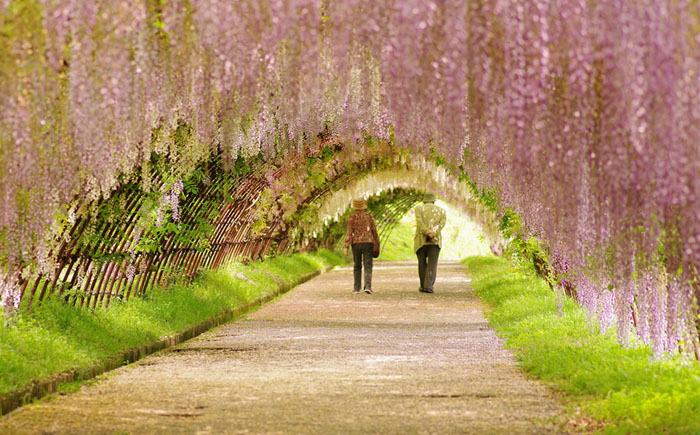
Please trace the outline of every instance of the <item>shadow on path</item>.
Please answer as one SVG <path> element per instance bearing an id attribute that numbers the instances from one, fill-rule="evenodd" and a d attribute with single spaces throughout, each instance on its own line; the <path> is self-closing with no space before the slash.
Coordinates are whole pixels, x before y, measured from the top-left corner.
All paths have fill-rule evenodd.
<path id="1" fill-rule="evenodd" d="M 484 307 L 469 286 L 465 267 L 457 262 L 442 262 L 433 295 L 418 292 L 416 262 L 375 263 L 373 294 L 352 294 L 352 269 L 345 266 L 310 281 L 241 320 L 220 327 L 172 349 L 157 354 L 106 375 L 76 393 L 19 409 L 0 420 L 0 433 L 409 433 L 536 433 L 560 431 L 555 421 L 563 409 L 543 386 L 522 376 L 512 356 L 488 325 L 482 313 Z"/>

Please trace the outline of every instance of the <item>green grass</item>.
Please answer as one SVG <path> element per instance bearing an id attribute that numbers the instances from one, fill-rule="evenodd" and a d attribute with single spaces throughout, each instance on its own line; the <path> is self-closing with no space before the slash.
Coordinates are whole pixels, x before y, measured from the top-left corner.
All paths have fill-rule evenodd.
<path id="1" fill-rule="evenodd" d="M 446 224 L 442 232 L 443 241 L 440 255 L 440 259 L 449 259 L 453 260 L 460 259 L 470 255 L 483 255 L 489 252 L 488 246 L 483 239 L 477 225 L 472 221 L 460 210 L 445 202 L 437 201 L 437 205 L 446 209 Z M 393 261 L 415 260 L 416 258 L 413 248 L 415 229 L 415 216 L 410 212 L 403 216 L 382 247 L 378 260 Z"/>
<path id="2" fill-rule="evenodd" d="M 415 229 L 415 223 L 411 224 L 413 218 L 406 214 L 401 219 L 381 248 L 378 260 L 389 261 L 395 261 L 414 260 L 415 256 L 413 249 L 413 237 Z"/>
<path id="3" fill-rule="evenodd" d="M 585 311 L 569 298 L 563 301 L 562 316 L 557 311 L 555 293 L 530 270 L 513 268 L 507 261 L 499 258 L 478 256 L 465 259 L 477 294 L 493 307 L 488 316 L 492 325 L 500 335 L 507 339 L 507 346 L 516 350 L 521 367 L 530 373 L 548 382 L 555 389 L 567 394 L 591 416 L 606 422 L 605 433 L 700 433 L 700 364 L 676 358 L 663 361 L 653 360 L 653 351 L 638 342 L 631 349 L 618 345 L 613 332 L 603 335 L 594 332 L 587 320 Z"/>
<path id="4" fill-rule="evenodd" d="M 176 284 L 164 289 L 154 289 L 144 298 L 133 298 L 124 304 L 114 300 L 109 309 L 98 308 L 93 312 L 68 305 L 56 298 L 51 298 L 35 308 L 32 315 L 20 315 L 14 326 L 0 325 L 0 395 L 22 388 L 33 380 L 43 379 L 62 371 L 90 366 L 96 362 L 133 347 L 150 343 L 160 338 L 186 329 L 232 308 L 243 305 L 274 291 L 280 280 L 289 284 L 302 275 L 330 266 L 344 263 L 344 259 L 329 251 L 320 251 L 312 254 L 308 253 L 268 259 L 247 265 L 235 264 L 227 268 L 206 272 L 191 285 Z"/>

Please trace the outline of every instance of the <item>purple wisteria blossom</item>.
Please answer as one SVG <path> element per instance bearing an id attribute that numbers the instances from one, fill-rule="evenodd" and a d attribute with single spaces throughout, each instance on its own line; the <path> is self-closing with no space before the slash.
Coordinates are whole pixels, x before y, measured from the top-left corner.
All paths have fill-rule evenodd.
<path id="1" fill-rule="evenodd" d="M 409 154 L 428 155 L 434 151 L 465 172 L 477 188 L 498 191 L 499 204 L 520 214 L 525 234 L 537 234 L 556 255 L 563 286 L 575 288 L 580 303 L 597 315 L 603 331 L 615 324 L 621 341 L 634 331 L 659 352 L 687 351 L 695 340 L 700 252 L 700 17 L 697 2 L 668 0 L 589 2 L 582 0 L 547 1 L 390 0 L 262 0 L 253 2 L 222 0 L 165 1 L 156 13 L 143 1 L 40 0 L 35 8 L 18 9 L 32 26 L 17 26 L 0 41 L 6 54 L 0 69 L 0 266 L 12 278 L 27 266 L 53 270 L 56 239 L 49 232 L 65 209 L 75 211 L 68 221 L 84 218 L 74 201 L 94 202 L 113 194 L 123 177 L 144 174 L 154 151 L 170 160 L 185 180 L 197 165 L 220 151 L 226 164 L 261 154 L 264 161 L 294 155 L 306 141 L 329 132 L 362 152 L 363 137 L 390 139 Z M 173 220 L 180 220 L 181 184 L 164 188 L 154 221 L 163 225 L 169 208 Z M 194 131 L 187 143 L 174 143 L 173 132 L 183 124 Z M 6 13 L 11 2 L 0 0 L 0 22 L 23 18 Z M 144 191 L 155 189 L 148 177 L 142 177 Z"/>

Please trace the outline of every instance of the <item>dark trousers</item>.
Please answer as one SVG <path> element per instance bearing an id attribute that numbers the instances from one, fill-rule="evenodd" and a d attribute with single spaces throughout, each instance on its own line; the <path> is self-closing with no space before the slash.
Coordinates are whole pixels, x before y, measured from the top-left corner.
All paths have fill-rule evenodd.
<path id="1" fill-rule="evenodd" d="M 432 290 L 436 279 L 438 258 L 440 250 L 440 247 L 436 245 L 423 245 L 416 253 L 418 260 L 418 268 L 420 283 L 420 289 L 427 290 Z"/>
<path id="2" fill-rule="evenodd" d="M 352 248 L 354 264 L 354 290 L 361 290 L 361 284 L 362 270 L 363 264 L 365 271 L 364 276 L 365 280 L 364 289 L 371 289 L 373 261 L 372 252 L 373 254 L 373 243 L 361 243 L 353 244 Z"/>

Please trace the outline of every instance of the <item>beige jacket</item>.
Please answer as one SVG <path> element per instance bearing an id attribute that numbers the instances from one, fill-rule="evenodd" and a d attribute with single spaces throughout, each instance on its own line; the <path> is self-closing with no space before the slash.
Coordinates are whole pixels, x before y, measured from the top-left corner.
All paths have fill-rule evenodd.
<path id="1" fill-rule="evenodd" d="M 415 207 L 416 231 L 414 241 L 414 251 L 418 251 L 423 245 L 437 245 L 441 247 L 441 231 L 445 225 L 446 219 L 446 215 L 445 210 L 431 203 L 426 203 Z M 430 233 L 434 233 L 435 237 L 432 242 L 426 242 L 426 235 Z"/>

